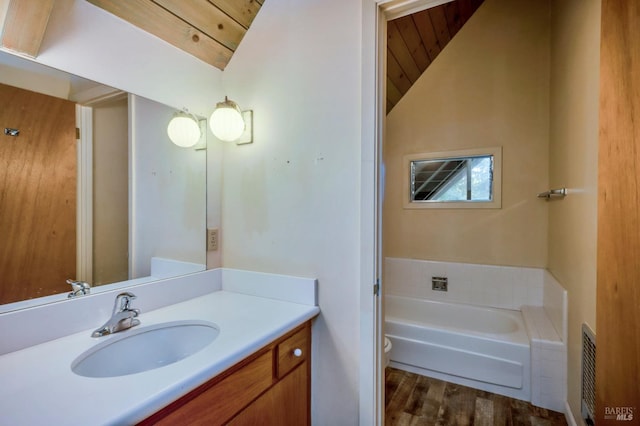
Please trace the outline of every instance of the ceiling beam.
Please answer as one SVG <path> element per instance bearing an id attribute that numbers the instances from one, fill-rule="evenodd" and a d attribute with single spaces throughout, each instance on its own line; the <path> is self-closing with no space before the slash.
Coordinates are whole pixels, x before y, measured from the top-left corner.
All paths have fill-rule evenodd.
<path id="1" fill-rule="evenodd" d="M 32 57 L 37 57 L 54 3 L 54 0 L 40 0 L 36 2 L 32 0 L 7 0 L 0 8 L 0 30 L 1 34 L 0 45 L 4 48 L 8 50 Z"/>

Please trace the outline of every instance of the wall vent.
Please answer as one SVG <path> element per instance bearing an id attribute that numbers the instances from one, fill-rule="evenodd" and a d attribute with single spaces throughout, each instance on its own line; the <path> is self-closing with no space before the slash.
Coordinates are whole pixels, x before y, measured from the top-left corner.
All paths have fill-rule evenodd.
<path id="1" fill-rule="evenodd" d="M 588 325 L 584 323 L 582 325 L 582 371 L 581 402 L 581 414 L 583 418 L 588 425 L 595 425 L 595 364 L 596 356 L 595 335 Z"/>

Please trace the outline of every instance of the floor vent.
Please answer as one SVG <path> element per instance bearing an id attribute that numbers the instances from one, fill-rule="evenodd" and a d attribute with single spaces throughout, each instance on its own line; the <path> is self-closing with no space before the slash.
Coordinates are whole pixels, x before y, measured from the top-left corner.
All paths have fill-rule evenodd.
<path id="1" fill-rule="evenodd" d="M 595 335 L 588 325 L 584 323 L 582 325 L 582 368 L 581 411 L 582 417 L 588 425 L 595 425 L 595 364 L 596 356 Z"/>

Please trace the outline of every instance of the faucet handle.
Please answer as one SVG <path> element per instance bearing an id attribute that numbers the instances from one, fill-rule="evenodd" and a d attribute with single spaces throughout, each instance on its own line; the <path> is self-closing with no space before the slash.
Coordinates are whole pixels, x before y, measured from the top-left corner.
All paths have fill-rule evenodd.
<path id="1" fill-rule="evenodd" d="M 131 310 L 130 305 L 131 301 L 137 298 L 135 295 L 129 292 L 123 292 L 118 294 L 115 301 L 114 309 L 114 313 Z"/>
<path id="2" fill-rule="evenodd" d="M 91 287 L 89 283 L 83 281 L 68 279 L 65 281 L 72 286 L 72 292 L 68 294 L 68 298 L 72 298 L 79 295 L 83 295 L 90 294 Z"/>

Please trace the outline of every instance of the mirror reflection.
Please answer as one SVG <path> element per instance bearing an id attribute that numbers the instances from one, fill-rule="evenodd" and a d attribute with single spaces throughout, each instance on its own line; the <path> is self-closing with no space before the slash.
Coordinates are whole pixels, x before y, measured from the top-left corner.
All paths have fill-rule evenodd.
<path id="1" fill-rule="evenodd" d="M 206 268 L 205 236 L 206 222 L 206 149 L 181 148 L 171 143 L 166 133 L 166 126 L 176 110 L 165 105 L 57 71 L 0 51 L 0 213 L 0 233 L 3 237 L 0 256 L 0 312 L 65 298 L 72 289 L 66 281 L 70 279 L 89 282 L 94 292 L 97 286 L 116 283 L 120 286 L 190 273 Z M 203 120 L 200 127 L 207 129 Z"/>
<path id="2" fill-rule="evenodd" d="M 501 148 L 488 148 L 461 151 L 416 154 L 405 156 L 408 198 L 405 202 L 405 208 L 500 208 L 501 178 Z"/>

